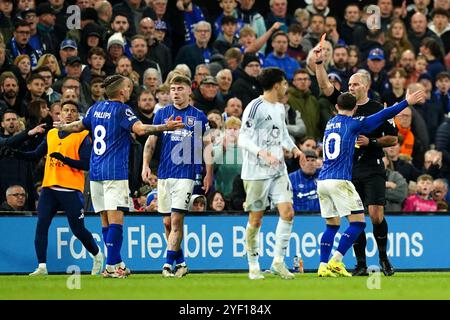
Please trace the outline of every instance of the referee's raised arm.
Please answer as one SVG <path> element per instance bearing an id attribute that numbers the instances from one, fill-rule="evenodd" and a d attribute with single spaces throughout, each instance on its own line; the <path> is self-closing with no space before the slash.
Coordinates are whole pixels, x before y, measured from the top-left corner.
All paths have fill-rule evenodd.
<path id="1" fill-rule="evenodd" d="M 314 55 L 313 53 L 312 57 L 315 61 L 314 60 L 316 67 L 316 76 L 320 90 L 322 91 L 324 95 L 328 97 L 332 95 L 335 89 L 334 87 L 328 78 L 327 72 L 326 72 L 323 61 L 324 57 L 323 57 L 321 44 L 319 44 L 313 49 Z"/>

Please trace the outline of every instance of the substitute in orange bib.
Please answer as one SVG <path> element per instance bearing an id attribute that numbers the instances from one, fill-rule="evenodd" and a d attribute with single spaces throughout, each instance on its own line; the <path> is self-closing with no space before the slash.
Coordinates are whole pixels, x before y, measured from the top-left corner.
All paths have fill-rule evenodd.
<path id="1" fill-rule="evenodd" d="M 44 178 L 38 204 L 38 219 L 35 237 L 35 248 L 39 264 L 37 269 L 29 275 L 33 276 L 48 275 L 46 264 L 48 239 L 48 231 L 53 218 L 58 210 L 63 210 L 66 214 L 71 229 L 73 233 L 93 256 L 94 262 L 91 274 L 97 274 L 102 270 L 104 258 L 90 232 L 85 228 L 83 207 L 84 171 L 89 170 L 89 160 L 92 147 L 87 130 L 77 133 L 69 133 L 51 129 L 42 143 L 32 152 L 16 152 L 17 156 L 27 159 L 39 159 L 46 155 Z M 65 101 L 62 105 L 61 120 L 68 124 L 79 119 L 78 104 L 73 101 Z"/>

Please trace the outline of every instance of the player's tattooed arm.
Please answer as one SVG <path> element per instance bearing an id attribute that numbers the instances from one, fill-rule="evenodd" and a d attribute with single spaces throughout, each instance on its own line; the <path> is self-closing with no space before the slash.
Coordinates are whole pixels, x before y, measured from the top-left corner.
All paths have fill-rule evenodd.
<path id="1" fill-rule="evenodd" d="M 59 131 L 72 132 L 80 132 L 84 130 L 85 130 L 85 128 L 82 122 L 82 120 L 78 120 L 69 124 L 66 124 L 62 122 L 54 122 L 53 126 L 59 130 Z"/>
<path id="2" fill-rule="evenodd" d="M 167 120 L 165 124 L 153 125 L 146 125 L 141 122 L 142 121 L 137 121 L 133 126 L 132 131 L 139 135 L 143 135 L 150 134 L 157 132 L 166 131 L 173 131 L 175 130 L 184 128 L 184 124 L 180 121 L 175 121 L 173 120 L 173 116 L 170 116 L 168 120 Z"/>

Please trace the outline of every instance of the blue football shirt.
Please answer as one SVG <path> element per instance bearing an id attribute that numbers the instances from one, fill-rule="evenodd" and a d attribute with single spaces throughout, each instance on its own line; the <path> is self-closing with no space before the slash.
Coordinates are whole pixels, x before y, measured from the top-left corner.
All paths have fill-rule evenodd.
<path id="1" fill-rule="evenodd" d="M 90 181 L 117 180 L 128 180 L 128 173 L 129 151 L 131 142 L 131 138 L 130 134 L 133 124 L 139 120 L 129 106 L 123 103 L 116 101 L 102 101 L 93 105 L 88 111 L 82 122 L 85 127 L 90 130 L 93 141 L 93 147 L 90 160 Z"/>
<path id="2" fill-rule="evenodd" d="M 368 133 L 379 127 L 383 122 L 392 117 L 408 106 L 407 102 L 404 100 L 396 105 L 382 110 L 368 117 L 359 117 L 353 118 L 349 116 L 339 114 L 329 120 L 326 126 L 324 135 L 323 144 L 324 163 L 321 171 L 319 175 L 319 180 L 333 179 L 344 180 L 352 180 L 352 174 L 353 156 L 354 154 L 356 141 L 360 133 Z"/>
<path id="3" fill-rule="evenodd" d="M 185 109 L 178 109 L 172 104 L 157 111 L 154 118 L 154 125 L 164 124 L 170 116 L 173 116 L 173 120 L 180 120 L 185 124 L 185 128 L 172 131 L 167 131 L 163 132 L 158 135 L 162 143 L 161 155 L 158 170 L 158 178 L 163 179 L 171 178 L 195 180 L 198 168 L 203 162 L 203 135 L 209 128 L 208 120 L 205 114 L 200 110 L 189 104 Z"/>

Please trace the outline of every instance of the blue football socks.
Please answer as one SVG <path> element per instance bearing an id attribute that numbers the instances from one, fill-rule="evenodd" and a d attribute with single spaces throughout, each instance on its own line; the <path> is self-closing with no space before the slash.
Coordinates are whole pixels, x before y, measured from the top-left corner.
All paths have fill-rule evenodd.
<path id="1" fill-rule="evenodd" d="M 329 259 L 330 254 L 332 250 L 335 236 L 340 227 L 339 225 L 328 225 L 327 223 L 326 229 L 322 236 L 320 244 L 320 262 L 323 263 L 327 263 Z"/>

